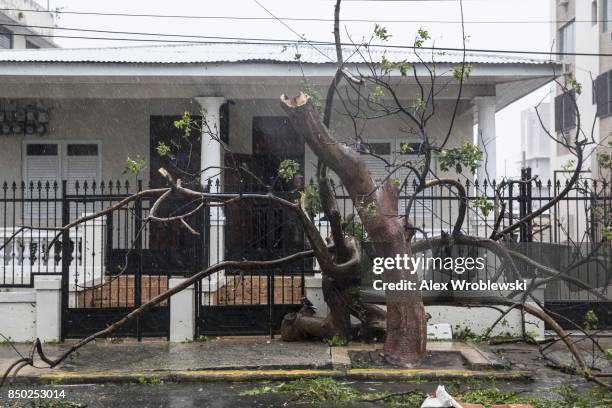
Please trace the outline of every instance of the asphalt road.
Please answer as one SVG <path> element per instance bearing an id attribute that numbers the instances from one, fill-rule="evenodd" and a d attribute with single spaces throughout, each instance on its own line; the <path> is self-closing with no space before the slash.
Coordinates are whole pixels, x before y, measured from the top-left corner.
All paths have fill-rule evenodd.
<path id="1" fill-rule="evenodd" d="M 65 391 L 64 401 L 81 404 L 88 408 L 129 408 L 133 407 L 152 408 L 162 407 L 175 408 L 232 408 L 251 407 L 255 408 L 282 407 L 336 407 L 369 408 L 385 406 L 379 402 L 354 402 L 343 405 L 332 405 L 327 402 L 313 405 L 292 401 L 292 396 L 285 394 L 265 394 L 253 396 L 239 395 L 243 392 L 265 384 L 259 383 L 232 383 L 211 382 L 207 383 L 190 383 L 136 384 L 76 385 L 6 387 L 0 390 L 0 408 L 11 407 L 21 402 L 20 408 L 25 406 L 26 400 L 7 399 L 8 393 L 10 389 L 38 389 Z M 362 392 L 393 393 L 417 390 L 430 393 L 437 387 L 438 383 L 424 382 L 400 382 L 354 382 L 349 384 Z M 532 383 L 518 382 L 498 382 L 493 385 L 503 389 L 520 392 L 524 394 L 541 394 Z M 66 408 L 61 405 L 49 405 L 53 408 Z M 473 387 L 474 384 L 465 383 L 465 387 Z M 480 386 L 485 387 L 492 384 L 481 383 Z"/>
<path id="2" fill-rule="evenodd" d="M 100 408 L 105 407 L 122 408 L 126 407 L 153 408 L 163 407 L 172 408 L 199 408 L 280 407 L 306 407 L 310 405 L 287 402 L 292 396 L 277 394 L 267 394 L 255 396 L 240 396 L 241 392 L 251 389 L 259 385 L 252 383 L 183 383 L 177 384 L 142 385 L 138 384 L 77 385 L 73 386 L 62 385 L 36 388 L 43 389 L 64 390 L 66 395 L 64 401 L 82 404 L 88 408 Z M 10 389 L 33 389 L 33 387 L 8 387 L 1 390 L 0 407 L 4 408 L 13 406 L 18 402 L 25 405 L 26 400 L 8 400 L 7 396 Z M 360 403 L 358 407 L 375 407 L 380 406 L 373 403 Z M 386 384 L 386 388 L 398 388 L 399 384 Z M 371 384 L 372 388 L 380 389 L 380 384 Z M 329 403 L 317 406 L 329 407 Z M 403 387 L 407 386 L 404 382 Z"/>

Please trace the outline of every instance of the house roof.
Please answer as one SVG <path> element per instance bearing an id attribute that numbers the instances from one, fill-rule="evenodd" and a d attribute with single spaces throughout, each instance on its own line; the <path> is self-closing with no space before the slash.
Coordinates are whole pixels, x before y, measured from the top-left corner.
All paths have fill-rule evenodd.
<path id="1" fill-rule="evenodd" d="M 335 47 L 328 45 L 311 45 L 307 43 L 289 43 L 267 44 L 237 43 L 198 43 L 123 47 L 56 49 L 37 49 L 9 50 L 0 52 L 0 62 L 32 63 L 114 63 L 137 64 L 190 64 L 252 62 L 281 63 L 296 62 L 296 53 L 302 63 L 314 64 L 335 63 L 336 57 Z M 419 55 L 425 62 L 448 63 L 461 63 L 464 55 L 460 52 L 445 52 L 422 50 L 418 55 L 411 49 L 385 49 L 381 48 L 359 49 L 362 55 L 357 52 L 357 47 L 344 47 L 345 62 L 361 63 L 366 58 L 374 62 L 380 62 L 383 56 L 394 62 L 405 61 L 412 63 L 420 63 Z M 551 61 L 519 57 L 510 55 L 478 54 L 466 53 L 466 62 L 481 64 L 546 64 Z"/>

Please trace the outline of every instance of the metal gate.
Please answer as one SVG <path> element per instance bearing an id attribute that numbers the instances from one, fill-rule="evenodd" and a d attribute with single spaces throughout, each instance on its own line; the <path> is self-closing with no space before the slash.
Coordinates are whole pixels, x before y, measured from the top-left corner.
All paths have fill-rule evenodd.
<path id="1" fill-rule="evenodd" d="M 149 210 L 151 198 L 138 198 L 124 207 L 118 208 L 92 220 L 86 221 L 64 232 L 61 237 L 62 297 L 62 338 L 82 338 L 107 327 L 147 301 L 167 290 L 169 279 L 173 271 L 169 266 L 160 261 L 168 257 L 161 248 L 151 249 L 150 226 L 142 223 Z M 62 187 L 61 211 L 62 225 L 66 225 L 77 218 L 111 207 L 134 192 L 129 182 L 88 183 L 69 185 L 64 181 Z M 150 337 L 169 337 L 169 302 L 165 301 L 149 310 L 136 320 L 127 324 L 111 336 Z M 137 182 L 138 191 L 142 190 L 142 184 Z"/>
<path id="2" fill-rule="evenodd" d="M 250 271 L 227 269 L 216 273 L 204 279 L 196 285 L 197 301 L 197 335 L 273 335 L 279 331 L 283 315 L 300 309 L 300 299 L 304 295 L 305 271 L 312 271 L 312 261 L 302 260 L 274 269 Z M 226 206 L 223 221 L 218 211 L 208 209 L 205 213 L 205 224 L 204 265 L 213 265 L 223 259 L 231 259 L 266 260 L 277 259 L 303 249 L 304 245 L 303 233 L 300 225 L 289 212 L 282 208 L 267 203 L 260 205 L 250 205 L 246 203 Z"/>

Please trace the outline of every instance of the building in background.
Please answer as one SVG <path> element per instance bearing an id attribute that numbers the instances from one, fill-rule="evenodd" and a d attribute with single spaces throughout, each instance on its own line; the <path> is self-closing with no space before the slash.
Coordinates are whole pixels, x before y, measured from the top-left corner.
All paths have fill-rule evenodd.
<path id="1" fill-rule="evenodd" d="M 53 48 L 58 47 L 52 40 L 55 25 L 55 21 L 53 13 L 31 0 L 0 0 L 0 50 L 7 49 L 24 49 Z"/>
<path id="2" fill-rule="evenodd" d="M 548 128 L 551 122 L 551 106 L 550 101 L 539 105 L 536 112 L 536 107 L 527 109 L 521 112 L 521 159 L 518 164 L 520 168 L 531 167 L 533 175 L 537 175 L 539 179 L 545 182 L 553 179 L 553 175 L 551 165 L 551 152 L 554 142 L 547 134 L 543 124 Z"/>
<path id="3" fill-rule="evenodd" d="M 582 93 L 575 96 L 581 120 L 581 128 L 590 138 L 592 127 L 594 139 L 604 146 L 589 156 L 589 160 L 584 166 L 584 170 L 590 170 L 592 177 L 601 177 L 597 164 L 597 153 L 606 149 L 612 130 L 612 70 L 612 57 L 568 55 L 559 57 L 567 72 L 571 72 L 582 86 Z M 612 0 L 552 0 L 552 19 L 556 21 L 553 27 L 557 51 L 565 53 L 575 53 L 606 54 L 612 52 Z M 556 134 L 561 137 L 569 138 L 576 134 L 577 117 L 574 105 L 570 100 L 571 96 L 561 92 L 560 86 L 554 85 L 554 129 Z M 551 152 L 551 167 L 556 170 L 572 168 L 570 160 L 575 159 L 564 147 L 557 144 Z"/>

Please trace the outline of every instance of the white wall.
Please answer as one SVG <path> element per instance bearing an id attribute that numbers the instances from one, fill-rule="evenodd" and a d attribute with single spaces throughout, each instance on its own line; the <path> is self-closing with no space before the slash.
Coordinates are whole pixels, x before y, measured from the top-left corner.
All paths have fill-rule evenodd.
<path id="1" fill-rule="evenodd" d="M 0 140 L 0 181 L 22 180 L 23 176 L 21 163 L 23 152 L 23 141 L 41 142 L 62 140 L 73 141 L 83 141 L 92 140 L 100 142 L 102 175 L 104 180 L 125 180 L 127 176 L 123 172 L 127 155 L 132 157 L 139 154 L 149 161 L 149 119 L 151 115 L 181 115 L 186 111 L 196 114 L 200 111 L 197 103 L 187 100 L 145 100 L 111 99 L 56 99 L 39 101 L 40 107 L 49 110 L 50 124 L 48 133 L 42 137 L 36 136 L 20 136 L 10 135 Z M 3 109 L 8 110 L 15 106 L 25 106 L 33 101 L 12 101 L 2 100 L 0 103 Z M 148 166 L 140 176 L 147 184 L 149 172 Z"/>
<path id="2" fill-rule="evenodd" d="M 22 342 L 25 341 L 32 341 L 36 336 L 36 294 L 33 289 L 28 291 L 0 292 L 0 316 L 2 316 L 0 323 L 0 333 L 12 341 Z M 7 341 L 3 338 L 0 338 L 0 342 Z"/>

